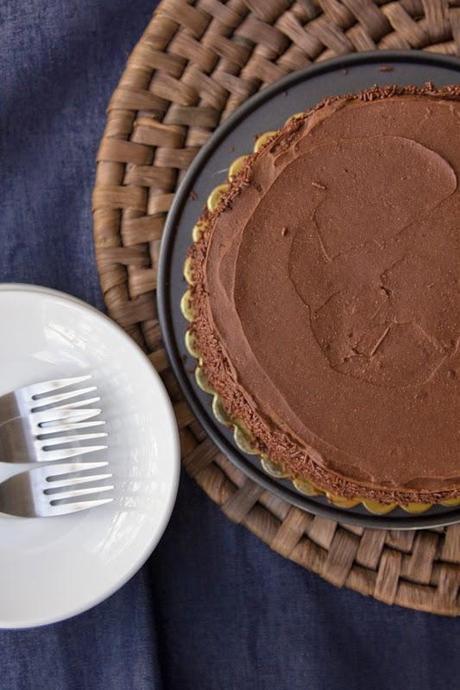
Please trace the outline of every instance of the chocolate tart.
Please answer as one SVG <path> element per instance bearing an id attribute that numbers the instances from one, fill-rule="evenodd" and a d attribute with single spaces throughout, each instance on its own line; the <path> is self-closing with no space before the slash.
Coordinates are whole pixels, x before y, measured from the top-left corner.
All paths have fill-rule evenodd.
<path id="1" fill-rule="evenodd" d="M 220 421 L 235 427 L 238 445 L 261 455 L 266 472 L 292 479 L 300 491 L 325 494 L 338 506 L 351 507 L 361 503 L 373 512 L 384 514 L 397 506 L 420 513 L 434 504 L 460 504 L 460 435 L 456 424 L 460 403 L 458 342 L 460 329 L 459 294 L 460 242 L 456 225 L 460 210 L 460 196 L 457 180 L 460 169 L 460 144 L 456 143 L 460 119 L 459 87 L 384 87 L 326 100 L 310 111 L 293 116 L 281 130 L 258 137 L 254 154 L 238 159 L 229 171 L 229 183 L 214 190 L 196 228 L 185 271 L 190 287 L 183 300 L 183 310 L 191 325 L 186 337 L 189 350 L 199 359 L 197 382 L 215 396 L 214 409 Z"/>

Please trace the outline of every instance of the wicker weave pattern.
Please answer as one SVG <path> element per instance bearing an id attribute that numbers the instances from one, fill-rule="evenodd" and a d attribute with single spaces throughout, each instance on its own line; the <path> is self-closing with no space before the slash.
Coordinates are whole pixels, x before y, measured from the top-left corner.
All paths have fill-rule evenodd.
<path id="1" fill-rule="evenodd" d="M 100 146 L 94 197 L 94 231 L 99 273 L 109 314 L 148 352 L 153 365 L 160 371 L 174 402 L 182 439 L 183 461 L 186 470 L 231 519 L 246 526 L 273 549 L 338 586 L 346 586 L 385 602 L 447 615 L 460 615 L 460 525 L 443 530 L 408 532 L 363 530 L 309 515 L 266 492 L 245 477 L 213 446 L 190 412 L 169 369 L 160 334 L 155 305 L 156 267 L 164 220 L 182 176 L 201 146 L 224 118 L 260 88 L 309 63 L 349 52 L 377 49 L 423 49 L 450 54 L 460 53 L 460 0 L 401 0 L 397 2 L 362 0 L 195 0 L 163 0 L 133 53 L 110 102 L 106 129 Z"/>

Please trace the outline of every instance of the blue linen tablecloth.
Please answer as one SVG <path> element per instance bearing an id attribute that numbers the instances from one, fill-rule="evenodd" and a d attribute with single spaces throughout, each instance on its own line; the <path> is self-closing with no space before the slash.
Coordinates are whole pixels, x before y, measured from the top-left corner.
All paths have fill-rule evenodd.
<path id="1" fill-rule="evenodd" d="M 460 656 L 460 621 L 389 607 L 346 590 L 338 590 L 273 552 L 242 527 L 231 524 L 188 477 L 183 474 L 177 504 L 167 532 L 147 565 L 123 589 L 95 609 L 66 622 L 31 631 L 0 631 L 0 690 L 100 690 L 312 690 L 449 689 L 459 686 Z M 97 146 L 103 130 L 106 105 L 128 55 L 152 14 L 151 0 L 0 0 L 0 281 L 34 282 L 66 291 L 102 308 L 92 244 L 90 202 Z"/>

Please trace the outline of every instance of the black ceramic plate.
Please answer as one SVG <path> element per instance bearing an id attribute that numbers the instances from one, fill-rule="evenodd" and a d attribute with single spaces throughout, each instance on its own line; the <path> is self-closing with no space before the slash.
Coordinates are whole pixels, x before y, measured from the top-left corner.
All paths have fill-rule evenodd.
<path id="1" fill-rule="evenodd" d="M 273 478 L 264 472 L 257 457 L 244 454 L 235 444 L 232 432 L 216 421 L 211 408 L 212 397 L 199 390 L 194 378 L 195 360 L 188 355 L 184 341 L 187 324 L 180 311 L 180 300 L 187 287 L 182 272 L 187 250 L 192 241 L 191 232 L 213 188 L 226 181 L 228 167 L 238 156 L 252 152 L 255 134 L 279 128 L 289 116 L 314 105 L 325 97 L 358 91 L 376 84 L 422 84 L 430 80 L 437 86 L 460 83 L 460 60 L 418 51 L 402 52 L 380 52 L 355 54 L 325 62 L 294 73 L 260 92 L 241 107 L 218 129 L 193 162 L 177 193 L 166 223 L 159 264 L 158 299 L 159 313 L 165 345 L 177 378 L 192 409 L 211 438 L 235 465 L 260 485 L 300 508 L 332 519 L 368 527 L 407 529 L 439 526 L 460 521 L 460 508 L 434 507 L 422 514 L 412 515 L 398 508 L 385 516 L 373 516 L 361 506 L 346 510 L 333 507 L 325 497 L 308 497 L 297 491 L 290 481 Z"/>

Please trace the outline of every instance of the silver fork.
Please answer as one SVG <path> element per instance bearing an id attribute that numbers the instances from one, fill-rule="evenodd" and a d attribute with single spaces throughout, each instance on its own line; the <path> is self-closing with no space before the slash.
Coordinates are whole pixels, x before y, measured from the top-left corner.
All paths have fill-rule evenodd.
<path id="1" fill-rule="evenodd" d="M 83 376 L 49 381 L 24 387 L 6 395 L 0 397 L 0 461 L 9 462 L 50 462 L 59 461 L 107 448 L 105 444 L 89 445 L 81 445 L 81 443 L 107 437 L 107 433 L 102 431 L 86 433 L 69 434 L 69 432 L 79 432 L 104 425 L 105 421 L 92 419 L 101 414 L 101 409 L 89 407 L 100 400 L 99 396 L 87 397 L 97 390 L 97 386 L 77 387 L 82 383 L 91 379 L 91 374 Z M 65 388 L 73 388 L 64 392 L 55 392 Z"/>
<path id="2" fill-rule="evenodd" d="M 99 494 L 112 491 L 114 487 L 110 482 L 112 473 L 101 473 L 97 474 L 91 471 L 108 466 L 108 462 L 75 462 L 53 466 L 40 467 L 14 475 L 0 484 L 0 512 L 20 517 L 47 517 L 60 516 L 85 510 L 106 504 L 113 500 L 112 496 L 101 498 L 90 498 Z"/>

